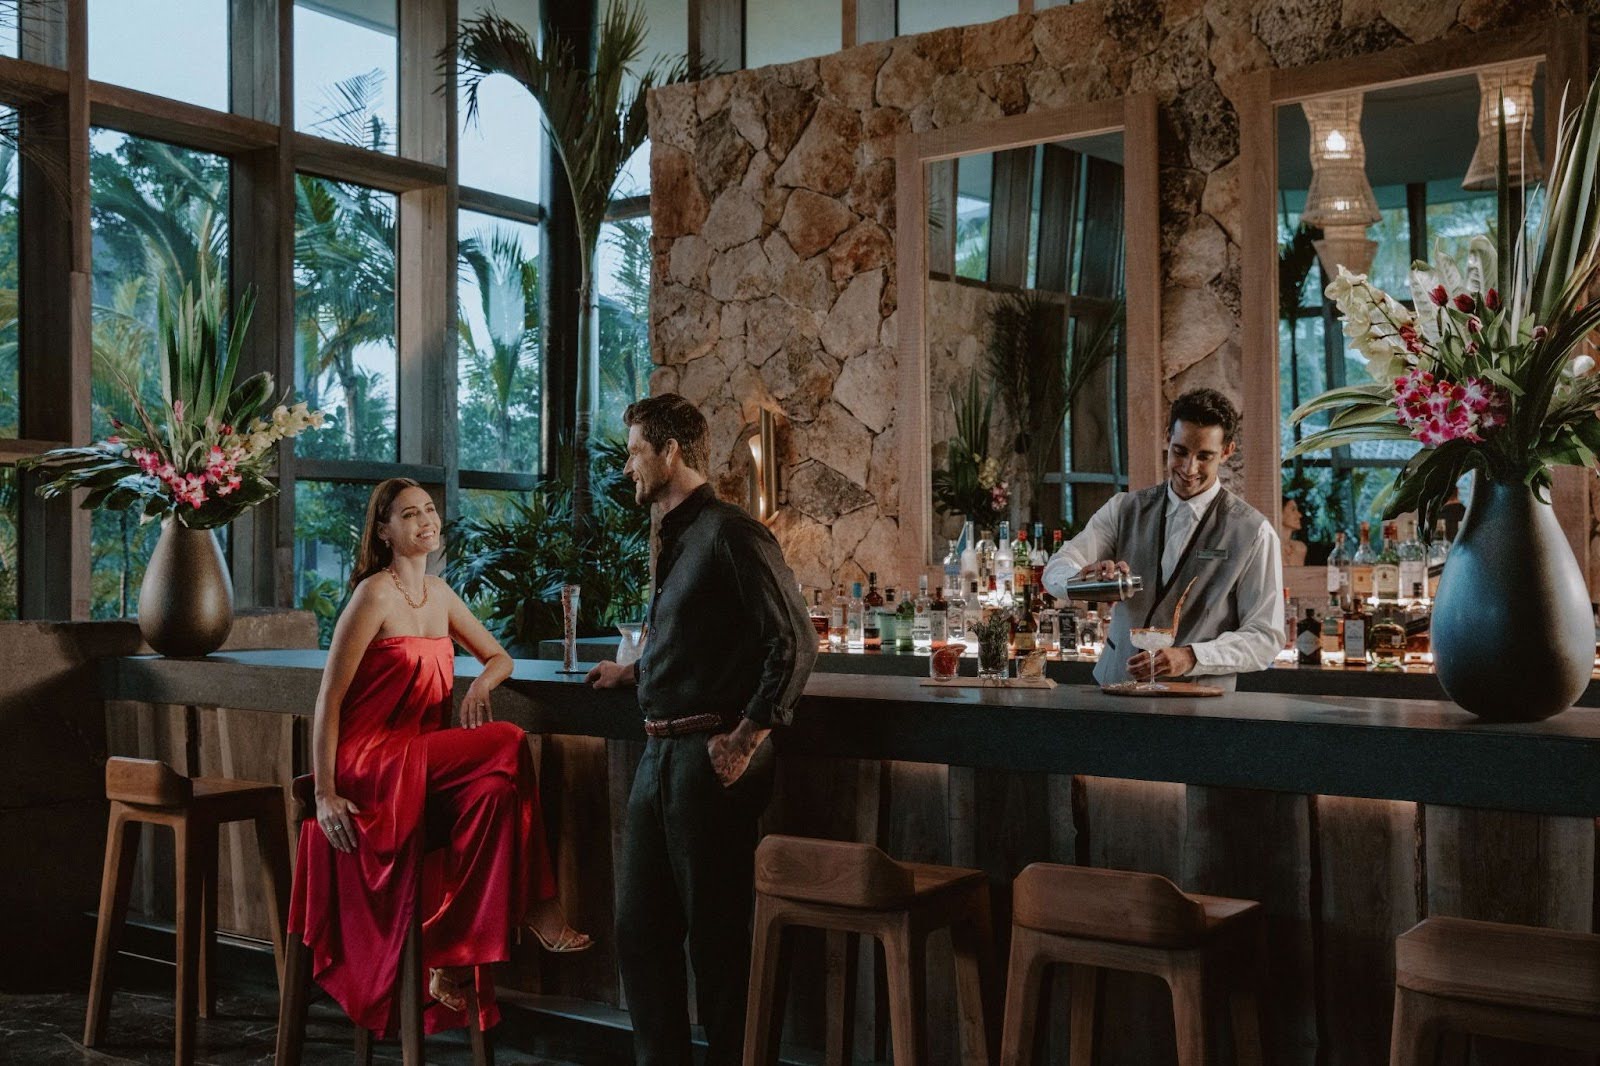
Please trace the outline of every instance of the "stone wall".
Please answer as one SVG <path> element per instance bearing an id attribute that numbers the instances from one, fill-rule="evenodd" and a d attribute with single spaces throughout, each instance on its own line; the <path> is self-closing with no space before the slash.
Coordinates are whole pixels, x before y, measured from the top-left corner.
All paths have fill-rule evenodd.
<path id="1" fill-rule="evenodd" d="M 1274 67 L 1294 67 L 1599 8 L 1598 0 L 1086 0 L 1073 6 L 859 47 L 817 59 L 739 72 L 655 92 L 650 101 L 654 267 L 651 321 L 655 392 L 676 390 L 702 406 L 712 423 L 712 481 L 726 498 L 741 498 L 744 478 L 733 451 L 739 433 L 762 405 L 781 414 L 783 506 L 773 526 L 800 578 L 811 585 L 858 578 L 866 568 L 883 571 L 896 554 L 896 279 L 893 242 L 896 136 L 1142 92 L 1159 94 L 1163 353 L 1166 398 L 1199 384 L 1241 396 L 1238 122 L 1223 83 L 1234 75 Z"/>

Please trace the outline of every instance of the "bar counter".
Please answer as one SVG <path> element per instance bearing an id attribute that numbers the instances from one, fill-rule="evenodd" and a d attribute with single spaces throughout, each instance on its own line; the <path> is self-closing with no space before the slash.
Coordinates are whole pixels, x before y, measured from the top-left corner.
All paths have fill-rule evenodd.
<path id="1" fill-rule="evenodd" d="M 792 728 L 779 732 L 780 750 L 786 754 L 920 762 L 1019 772 L 1067 774 L 1423 802 L 1553 815 L 1600 816 L 1600 709 L 1578 707 L 1540 723 L 1489 725 L 1447 702 L 1245 691 L 1212 698 L 1113 697 L 1091 684 L 1059 684 L 1053 689 L 947 687 L 922 684 L 920 677 L 817 672 L 810 677 Z M 321 650 L 230 652 L 192 660 L 139 657 L 106 660 L 102 684 L 107 699 L 152 703 L 213 705 L 303 715 L 312 712 L 325 657 Z M 494 695 L 495 714 L 532 732 L 622 740 L 644 740 L 632 689 L 596 691 L 549 660 L 517 660 L 513 675 Z M 481 669 L 475 659 L 456 660 L 458 698 Z"/>

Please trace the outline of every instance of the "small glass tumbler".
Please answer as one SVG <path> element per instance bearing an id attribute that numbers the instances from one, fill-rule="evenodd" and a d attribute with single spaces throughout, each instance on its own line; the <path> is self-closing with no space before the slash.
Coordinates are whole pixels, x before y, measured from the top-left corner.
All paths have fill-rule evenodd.
<path id="1" fill-rule="evenodd" d="M 1009 677 L 1010 667 L 1010 655 L 1009 642 L 1005 635 L 999 635 L 993 639 L 980 639 L 978 650 L 978 677 L 987 680 L 1003 680 Z"/>
<path id="2" fill-rule="evenodd" d="M 646 625 L 644 621 L 616 623 L 616 627 L 621 637 L 615 662 L 620 666 L 627 666 L 638 660 L 642 653 Z"/>
<path id="3" fill-rule="evenodd" d="M 959 673 L 960 658 L 966 647 L 964 643 L 956 642 L 946 644 L 932 652 L 929 658 L 929 676 L 937 682 L 944 683 L 953 680 Z"/>

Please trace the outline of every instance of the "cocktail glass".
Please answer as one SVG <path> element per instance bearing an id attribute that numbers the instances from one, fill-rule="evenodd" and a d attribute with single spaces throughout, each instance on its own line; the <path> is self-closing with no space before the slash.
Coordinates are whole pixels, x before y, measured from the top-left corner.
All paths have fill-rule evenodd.
<path id="1" fill-rule="evenodd" d="M 638 660 L 641 655 L 646 623 L 638 620 L 638 622 L 618 622 L 616 626 L 621 637 L 619 643 L 616 661 L 619 666 L 629 665 Z"/>
<path id="2" fill-rule="evenodd" d="M 1156 651 L 1172 647 L 1174 642 L 1174 633 L 1171 629 L 1152 627 L 1139 627 L 1130 629 L 1130 640 L 1133 646 L 1147 653 L 1150 660 L 1149 678 L 1135 685 L 1135 691 L 1146 692 L 1166 691 L 1168 687 L 1155 681 L 1154 655 Z"/>
<path id="3" fill-rule="evenodd" d="M 966 646 L 963 642 L 948 643 L 934 651 L 930 656 L 930 676 L 934 681 L 942 683 L 948 682 L 955 678 L 959 671 L 960 658 Z"/>

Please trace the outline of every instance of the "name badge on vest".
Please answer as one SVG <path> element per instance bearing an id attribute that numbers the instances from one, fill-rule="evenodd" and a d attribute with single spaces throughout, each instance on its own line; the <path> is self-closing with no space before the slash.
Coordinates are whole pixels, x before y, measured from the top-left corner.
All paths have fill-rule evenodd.
<path id="1" fill-rule="evenodd" d="M 1196 558 L 1201 561 L 1210 560 L 1227 560 L 1229 557 L 1229 550 L 1221 548 L 1201 548 L 1196 551 Z"/>

